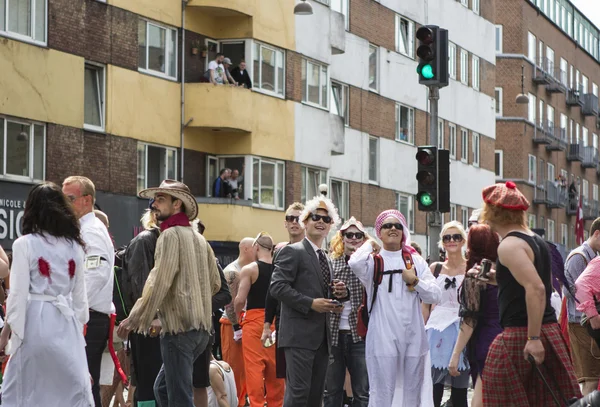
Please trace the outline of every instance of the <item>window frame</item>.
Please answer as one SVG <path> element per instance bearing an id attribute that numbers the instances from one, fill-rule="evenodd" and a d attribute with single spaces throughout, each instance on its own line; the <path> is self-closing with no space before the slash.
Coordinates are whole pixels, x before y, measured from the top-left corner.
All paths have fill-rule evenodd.
<path id="1" fill-rule="evenodd" d="M 461 128 L 461 162 L 466 163 L 468 163 L 469 149 L 468 150 L 469 141 L 468 134 L 468 130 L 464 128 Z"/>
<path id="2" fill-rule="evenodd" d="M 11 180 L 28 183 L 34 183 L 43 182 L 46 176 L 47 148 L 47 127 L 45 123 L 19 118 L 9 116 L 0 114 L 0 119 L 3 120 L 2 126 L 0 129 L 0 143 L 2 143 L 3 154 L 2 161 L 0 161 L 0 180 Z M 28 169 L 29 175 L 27 176 L 12 174 L 7 174 L 8 152 L 8 147 L 7 130 L 9 122 L 19 125 L 29 126 L 29 144 L 28 161 L 29 167 Z M 35 148 L 35 126 L 43 128 L 43 137 L 42 172 L 42 179 L 35 178 Z"/>
<path id="3" fill-rule="evenodd" d="M 380 146 L 380 141 L 378 137 L 369 136 L 368 159 L 368 178 L 369 184 L 379 185 L 379 180 L 380 176 L 379 171 Z M 375 179 L 371 179 L 371 141 L 376 141 L 375 164 Z"/>
<path id="4" fill-rule="evenodd" d="M 397 14 L 395 16 L 395 51 L 400 54 L 405 56 L 411 59 L 415 59 L 415 22 L 401 15 Z M 401 29 L 402 22 L 407 22 L 409 31 L 408 45 L 410 48 L 407 53 L 400 51 L 400 41 L 403 40 L 403 33 Z"/>
<path id="5" fill-rule="evenodd" d="M 537 157 L 531 154 L 528 154 L 528 183 L 531 185 L 536 185 L 537 179 Z M 533 162 L 533 166 L 532 168 L 532 164 Z"/>
<path id="6" fill-rule="evenodd" d="M 537 124 L 537 110 L 538 108 L 536 100 L 536 96 L 531 93 L 528 93 L 528 97 L 529 101 L 528 106 L 528 121 L 534 125 L 535 127 Z"/>
<path id="7" fill-rule="evenodd" d="M 101 125 L 99 126 L 89 124 L 85 123 L 85 75 L 84 78 L 84 121 L 83 128 L 90 131 L 105 132 L 106 120 L 106 70 L 107 72 L 106 65 L 96 63 L 88 61 L 85 61 L 85 70 L 89 67 L 96 70 L 96 72 L 101 71 L 102 75 L 98 79 L 101 79 L 101 83 L 102 89 L 98 89 L 98 97 L 100 100 L 98 101 L 100 110 L 100 119 Z M 98 85 L 100 87 L 100 80 Z"/>
<path id="8" fill-rule="evenodd" d="M 503 179 L 503 150 L 496 150 L 494 151 L 496 160 L 496 157 L 499 157 L 498 162 L 498 169 L 495 168 L 495 175 L 497 179 Z"/>
<path id="9" fill-rule="evenodd" d="M 461 221 L 462 225 L 466 228 L 468 228 L 469 213 L 469 209 L 464 207 L 461 207 Z"/>
<path id="10" fill-rule="evenodd" d="M 329 111 L 330 85 L 329 66 L 321 62 L 310 59 L 303 57 L 302 60 L 303 68 L 303 72 L 306 73 L 306 84 L 303 88 L 302 93 L 302 103 L 308 105 L 325 110 Z M 319 73 L 319 83 L 318 85 L 319 103 L 311 102 L 313 101 L 308 100 L 309 88 L 308 73 L 309 75 L 309 64 L 311 64 L 318 67 Z M 323 84 L 321 82 L 323 70 L 324 67 L 326 72 L 325 83 L 327 87 L 325 101 L 325 105 L 322 104 L 322 100 L 323 96 L 322 88 Z M 284 79 L 285 82 L 285 76 Z"/>
<path id="11" fill-rule="evenodd" d="M 475 14 L 480 15 L 480 0 L 472 0 L 472 10 Z"/>
<path id="12" fill-rule="evenodd" d="M 552 219 L 548 218 L 547 221 L 547 240 L 553 243 L 555 242 L 555 221 Z"/>
<path id="13" fill-rule="evenodd" d="M 343 203 L 340 205 L 339 203 L 334 205 L 338 208 L 338 213 L 340 217 L 344 222 L 350 218 L 350 196 L 349 181 L 331 177 L 330 176 L 329 183 L 329 189 L 331 198 L 333 203 L 333 182 L 341 184 L 342 195 L 342 199 Z"/>
<path id="14" fill-rule="evenodd" d="M 568 230 L 568 225 L 564 223 L 561 223 L 561 239 L 560 243 L 567 248 L 568 248 L 569 235 Z"/>
<path id="15" fill-rule="evenodd" d="M 537 228 L 537 216 L 534 214 L 528 213 L 527 216 L 528 225 L 530 229 L 534 229 Z"/>
<path id="16" fill-rule="evenodd" d="M 343 83 L 336 80 L 331 79 L 329 85 L 330 103 L 329 110 L 332 114 L 336 114 L 331 110 L 333 108 L 332 99 L 335 103 L 334 85 L 339 86 L 341 90 L 342 100 L 343 107 L 345 111 L 345 116 L 338 115 L 344 119 L 345 126 L 349 126 L 349 108 L 350 110 L 349 98 L 350 94 L 349 89 L 349 85 Z"/>
<path id="17" fill-rule="evenodd" d="M 332 11 L 338 12 L 344 16 L 345 28 L 346 31 L 349 31 L 350 27 L 349 26 L 350 19 L 349 21 L 349 0 L 332 0 L 336 2 L 336 4 L 330 4 L 330 7 Z M 337 7 L 337 2 L 339 2 L 340 7 L 339 11 Z"/>
<path id="18" fill-rule="evenodd" d="M 501 117 L 503 114 L 503 88 L 501 87 L 495 87 L 495 111 L 496 117 Z"/>
<path id="19" fill-rule="evenodd" d="M 456 221 L 457 219 L 457 208 L 456 204 L 450 204 L 450 214 L 449 212 L 450 221 Z"/>
<path id="20" fill-rule="evenodd" d="M 47 46 L 48 42 L 48 0 L 33 0 L 35 3 L 30 9 L 28 18 L 29 18 L 31 26 L 31 36 L 9 31 L 9 0 L 6 0 L 4 4 L 4 30 L 0 30 L 0 37 L 5 37 L 24 42 L 42 46 Z M 44 40 L 42 41 L 35 39 L 36 33 L 35 29 L 36 27 L 36 17 L 37 1 L 42 1 L 44 4 L 45 15 L 44 16 Z"/>
<path id="21" fill-rule="evenodd" d="M 369 52 L 368 57 L 369 59 L 368 63 L 369 74 L 370 76 L 370 61 L 372 53 L 372 50 L 375 50 L 375 84 L 375 88 L 371 87 L 371 81 L 369 76 L 369 82 L 368 84 L 369 90 L 378 93 L 379 91 L 379 46 L 375 45 L 376 44 L 369 43 Z"/>
<path id="22" fill-rule="evenodd" d="M 472 143 L 473 163 L 472 161 L 473 166 L 478 167 L 480 166 L 480 143 L 481 139 L 479 134 L 475 132 L 472 132 Z"/>
<path id="23" fill-rule="evenodd" d="M 252 90 L 257 92 L 276 97 L 284 100 L 286 96 L 286 50 L 257 40 L 250 40 L 251 53 L 249 73 L 252 79 Z M 275 53 L 281 53 L 282 70 L 282 79 L 283 83 L 281 85 L 282 93 L 277 93 L 279 76 L 277 73 L 277 55 L 275 55 L 276 60 L 275 65 L 275 81 L 273 84 L 275 91 L 262 88 L 262 48 L 268 49 Z M 254 69 L 255 53 L 257 44 L 259 53 L 257 57 L 259 69 L 258 76 L 258 81 L 254 76 Z"/>
<path id="24" fill-rule="evenodd" d="M 468 0 L 460 0 L 461 5 L 467 8 L 468 8 Z"/>
<path id="25" fill-rule="evenodd" d="M 438 149 L 443 149 L 444 147 L 445 127 L 445 123 L 443 119 L 439 118 L 438 119 L 438 137 L 437 135 L 438 141 Z"/>
<path id="26" fill-rule="evenodd" d="M 399 103 L 396 103 L 396 107 L 395 111 L 396 115 L 395 130 L 395 141 L 412 145 L 416 144 L 415 143 L 415 113 L 414 109 L 410 106 Z M 400 136 L 401 112 L 403 108 L 407 109 L 407 114 L 409 114 L 411 123 L 409 123 L 408 136 L 408 140 L 402 140 Z"/>
<path id="27" fill-rule="evenodd" d="M 471 84 L 474 90 L 480 91 L 480 58 L 474 55 L 472 55 L 471 62 L 471 70 L 472 68 L 471 77 Z"/>
<path id="28" fill-rule="evenodd" d="M 461 69 L 460 76 L 460 82 L 465 85 L 469 86 L 469 53 L 465 49 L 461 49 L 460 54 L 461 57 L 460 62 Z"/>
<path id="29" fill-rule="evenodd" d="M 456 161 L 456 153 L 457 139 L 456 141 L 457 133 L 457 129 L 455 124 L 449 123 L 449 155 L 451 159 L 455 159 Z"/>
<path id="30" fill-rule="evenodd" d="M 138 188 L 138 192 L 143 189 L 149 188 L 148 183 L 148 146 L 156 148 L 160 148 L 164 149 L 164 153 L 166 158 L 165 178 L 168 178 L 168 151 L 173 151 L 174 155 L 174 178 L 172 179 L 177 179 L 178 175 L 179 150 L 175 147 L 168 146 L 140 141 L 138 139 L 136 146 L 136 160 L 139 160 L 139 146 L 143 146 L 145 147 L 144 151 L 145 155 L 144 161 L 145 165 L 144 175 L 143 177 L 144 181 L 144 185 L 140 190 L 139 185 L 140 180 L 139 167 L 139 161 L 137 161 L 136 170 L 136 188 Z"/>
<path id="31" fill-rule="evenodd" d="M 528 44 L 527 57 L 532 64 L 537 65 L 538 61 L 537 60 L 537 38 L 532 32 L 528 31 L 528 35 L 527 44 Z M 533 43 L 531 42 L 533 39 Z"/>
<path id="32" fill-rule="evenodd" d="M 144 22 L 146 25 L 145 31 L 146 35 L 145 40 L 146 68 L 140 67 L 140 62 L 138 59 L 138 72 L 154 76 L 173 81 L 178 81 L 179 61 L 179 33 L 177 28 L 161 23 L 156 22 L 142 17 L 138 17 L 138 30 L 140 22 Z M 169 47 L 171 43 L 171 38 L 167 38 L 174 34 L 175 38 L 175 48 L 174 52 L 175 64 L 175 76 L 148 68 L 149 44 L 149 25 L 165 30 L 165 50 L 164 63 L 167 72 L 170 64 Z M 139 43 L 138 45 L 138 54 L 139 52 Z M 170 36 L 166 34 L 171 33 Z"/>
<path id="33" fill-rule="evenodd" d="M 311 170 L 319 172 L 319 185 L 327 182 L 327 169 L 319 167 L 307 165 L 301 165 L 300 169 L 301 169 L 301 201 L 306 202 L 314 197 L 307 197 L 308 189 L 308 185 L 307 183 L 309 179 L 308 175 L 308 171 Z M 317 191 L 315 191 L 318 195 L 318 184 L 317 187 Z M 304 177 L 304 182 L 302 180 L 303 175 Z"/>
<path id="34" fill-rule="evenodd" d="M 409 230 L 412 234 L 414 232 L 415 224 L 414 217 L 415 219 L 415 200 L 413 195 L 401 192 L 396 192 L 396 209 L 402 213 L 405 217 L 408 223 Z M 400 208 L 400 202 L 401 198 L 405 198 L 407 201 L 407 205 L 409 214 L 404 214 Z"/>
<path id="35" fill-rule="evenodd" d="M 503 51 L 503 25 L 496 24 L 495 27 L 496 42 L 495 43 L 495 52 L 500 55 Z"/>
<path id="36" fill-rule="evenodd" d="M 250 188 L 250 196 L 252 200 L 252 206 L 261 208 L 277 210 L 284 210 L 285 200 L 285 170 L 286 172 L 285 161 L 276 159 L 266 158 L 254 155 L 250 155 L 250 165 L 252 174 Z M 273 192 L 274 204 L 267 204 L 260 202 L 262 190 L 261 178 L 262 164 L 264 162 L 275 166 L 273 185 Z M 258 180 L 259 180 L 258 191 L 259 203 L 254 200 L 254 160 L 258 160 L 259 166 L 258 164 L 259 169 Z M 283 167 L 281 185 L 282 195 L 282 202 L 278 202 L 277 186 L 278 182 L 279 172 L 277 169 L 280 164 Z"/>
<path id="37" fill-rule="evenodd" d="M 456 69 L 457 63 L 457 59 L 456 55 L 457 51 L 456 44 L 449 42 L 449 49 L 448 53 L 449 57 L 449 67 L 448 71 L 449 75 L 450 78 L 456 80 L 456 75 L 457 71 Z"/>

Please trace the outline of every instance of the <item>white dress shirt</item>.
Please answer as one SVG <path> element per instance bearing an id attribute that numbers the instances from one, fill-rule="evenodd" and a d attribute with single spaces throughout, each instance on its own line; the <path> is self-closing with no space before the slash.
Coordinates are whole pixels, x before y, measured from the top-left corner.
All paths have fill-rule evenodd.
<path id="1" fill-rule="evenodd" d="M 113 294 L 114 275 L 113 271 L 114 261 L 114 247 L 108 231 L 103 223 L 97 218 L 92 211 L 80 218 L 81 234 L 86 245 L 84 266 L 85 270 L 85 280 L 87 292 L 88 303 L 91 310 L 109 315 L 116 311 L 112 302 Z"/>

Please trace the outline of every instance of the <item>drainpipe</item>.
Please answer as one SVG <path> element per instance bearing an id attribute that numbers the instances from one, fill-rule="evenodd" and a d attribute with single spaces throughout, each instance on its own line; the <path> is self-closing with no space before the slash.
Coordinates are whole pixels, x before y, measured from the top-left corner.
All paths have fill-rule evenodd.
<path id="1" fill-rule="evenodd" d="M 181 153 L 180 156 L 180 180 L 183 184 L 184 180 L 184 145 L 185 115 L 185 11 L 188 0 L 182 0 L 182 30 L 181 53 L 181 113 L 180 136 Z"/>

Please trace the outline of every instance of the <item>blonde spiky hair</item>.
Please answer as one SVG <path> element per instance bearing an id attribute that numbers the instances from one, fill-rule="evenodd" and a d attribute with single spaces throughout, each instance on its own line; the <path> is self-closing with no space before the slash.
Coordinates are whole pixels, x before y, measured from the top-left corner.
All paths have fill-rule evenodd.
<path id="1" fill-rule="evenodd" d="M 299 219 L 299 223 L 302 228 L 304 228 L 304 222 L 310 214 L 315 213 L 317 209 L 322 209 L 327 210 L 328 214 L 332 219 L 332 227 L 336 228 L 340 225 L 341 221 L 337 209 L 333 203 L 329 198 L 322 196 L 317 196 L 304 204 L 304 209 L 301 213 Z"/>

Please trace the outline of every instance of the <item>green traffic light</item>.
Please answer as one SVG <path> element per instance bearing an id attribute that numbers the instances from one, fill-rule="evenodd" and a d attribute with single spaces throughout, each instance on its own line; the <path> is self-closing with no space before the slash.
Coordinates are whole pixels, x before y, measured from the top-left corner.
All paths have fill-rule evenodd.
<path id="1" fill-rule="evenodd" d="M 429 64 L 425 65 L 424 65 L 421 70 L 421 74 L 424 78 L 428 79 L 432 79 L 434 77 L 433 70 L 432 66 Z"/>
<path id="2" fill-rule="evenodd" d="M 426 207 L 430 206 L 433 204 L 433 200 L 430 194 L 426 193 L 423 193 L 419 198 L 421 204 Z"/>

